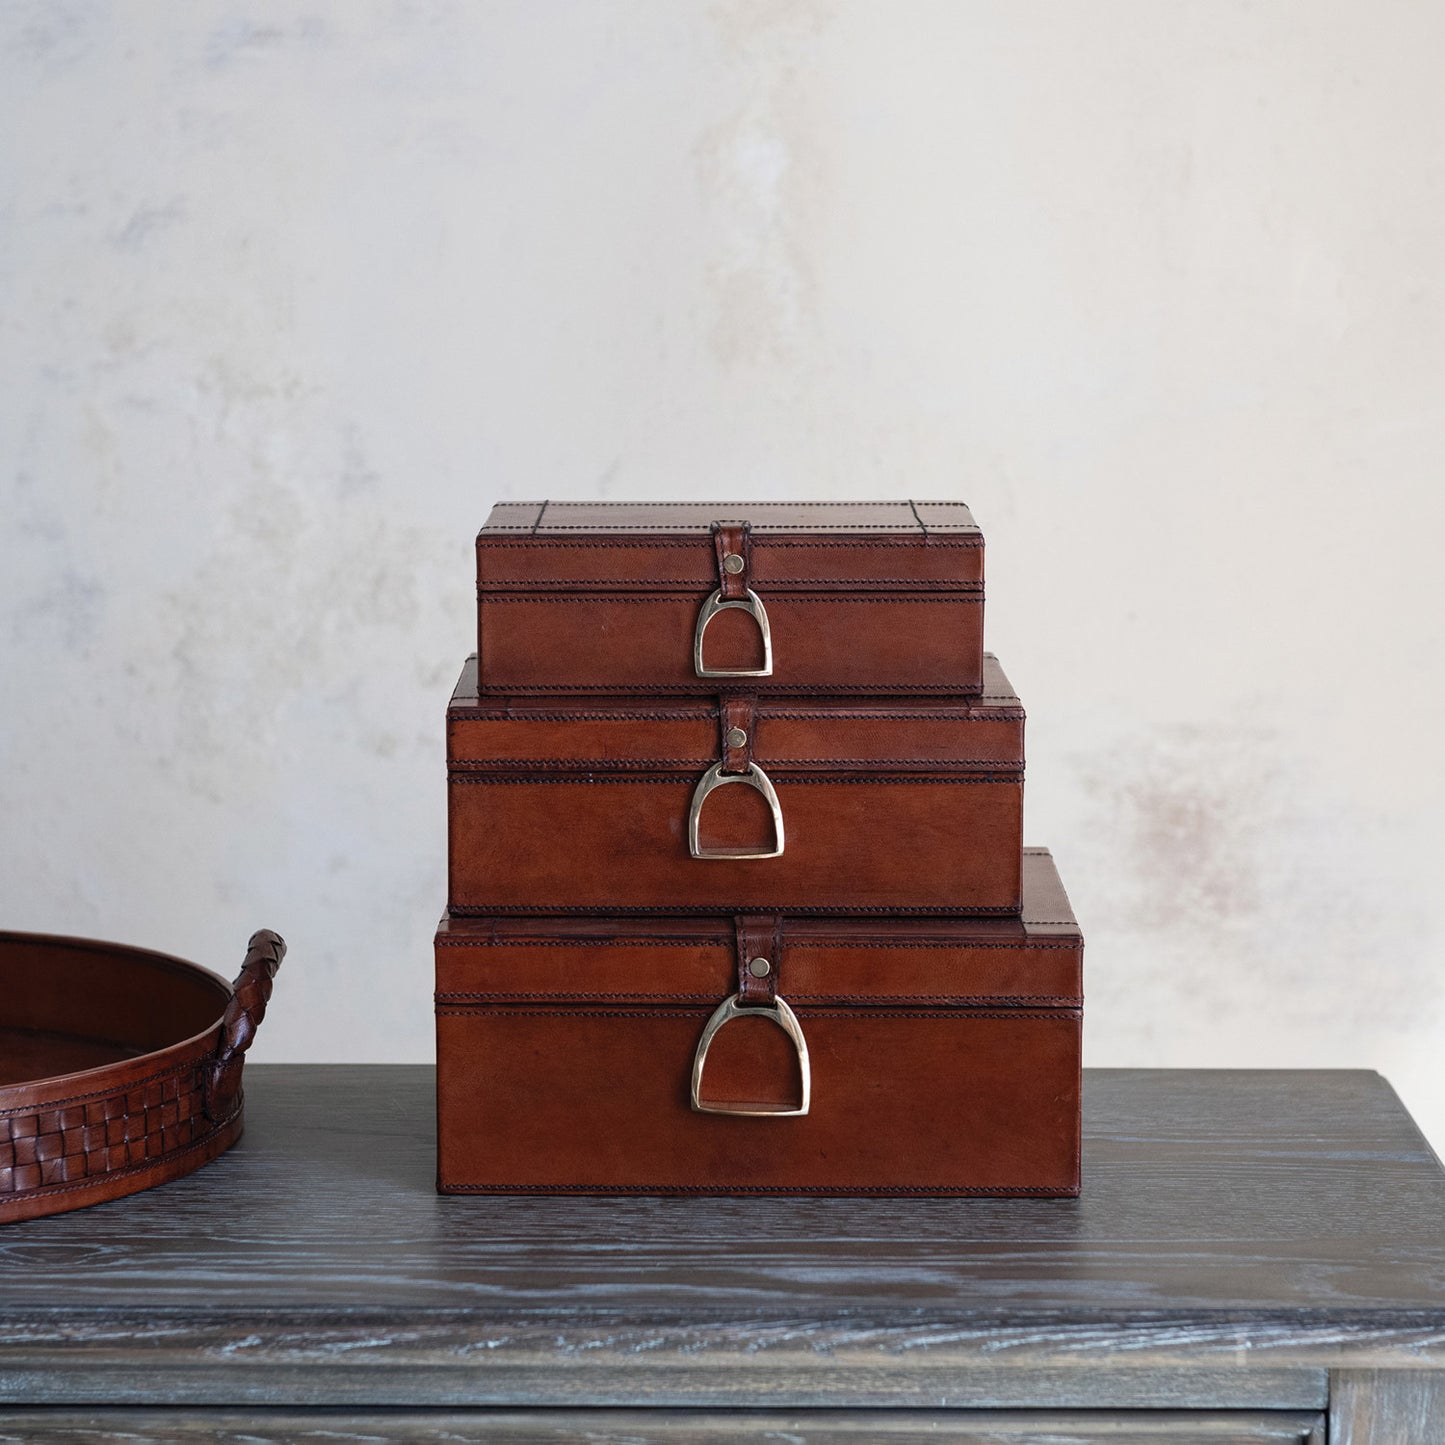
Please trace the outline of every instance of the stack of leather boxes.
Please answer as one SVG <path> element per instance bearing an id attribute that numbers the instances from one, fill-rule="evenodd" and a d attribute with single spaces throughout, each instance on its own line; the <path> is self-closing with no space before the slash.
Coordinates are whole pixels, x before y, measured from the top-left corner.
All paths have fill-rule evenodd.
<path id="1" fill-rule="evenodd" d="M 982 642 L 983 538 L 963 503 L 499 504 L 478 537 L 479 651 L 466 665 L 448 711 L 450 906 L 436 936 L 439 1186 L 444 1192 L 735 1193 L 1067 1195 L 1078 1192 L 1082 940 L 1048 852 L 1022 848 L 1023 707 Z"/>

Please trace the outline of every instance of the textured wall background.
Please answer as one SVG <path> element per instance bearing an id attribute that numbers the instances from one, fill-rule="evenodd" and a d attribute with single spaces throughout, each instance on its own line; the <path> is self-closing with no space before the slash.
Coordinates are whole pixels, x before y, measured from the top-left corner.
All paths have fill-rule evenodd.
<path id="1" fill-rule="evenodd" d="M 1406 0 L 1097 0 L 1093 3 L 433 3 L 12 3 L 0 5 L 0 750 L 0 916 L 7 925 L 127 938 L 233 970 L 252 927 L 277 926 L 293 945 L 259 1057 L 412 1060 L 430 1054 L 429 939 L 444 891 L 443 708 L 472 632 L 470 538 L 494 498 L 964 496 L 990 538 L 990 638 L 1031 710 L 1028 837 L 1054 846 L 1089 936 L 1089 1057 L 1094 1064 L 1377 1065 L 1445 1140 L 1440 546 L 1445 383 L 1445 8 Z"/>

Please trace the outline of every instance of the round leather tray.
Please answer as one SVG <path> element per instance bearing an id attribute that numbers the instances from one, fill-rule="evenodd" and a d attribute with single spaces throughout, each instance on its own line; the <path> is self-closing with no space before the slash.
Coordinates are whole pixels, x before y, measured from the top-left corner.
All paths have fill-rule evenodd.
<path id="1" fill-rule="evenodd" d="M 0 1223 L 56 1213 L 134 1193 L 189 1173 L 225 1150 L 242 1132 L 241 1065 L 265 1009 L 285 947 L 278 935 L 264 929 L 253 936 L 235 985 L 197 965 L 146 950 L 82 939 L 0 932 Z"/>

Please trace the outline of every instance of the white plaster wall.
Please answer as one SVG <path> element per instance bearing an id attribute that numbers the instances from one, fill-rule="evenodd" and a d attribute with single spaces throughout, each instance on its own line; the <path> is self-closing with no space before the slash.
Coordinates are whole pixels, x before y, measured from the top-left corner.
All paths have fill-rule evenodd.
<path id="1" fill-rule="evenodd" d="M 251 928 L 277 926 L 293 945 L 258 1058 L 420 1060 L 430 1053 L 430 935 L 444 895 L 443 706 L 472 634 L 470 539 L 494 498 L 964 496 L 990 539 L 989 636 L 1031 710 L 1028 838 L 1054 847 L 1089 936 L 1088 1060 L 1097 1064 L 1376 1066 L 1386 1070 L 1437 1140 L 1445 1140 L 1440 546 L 1445 385 L 1445 8 L 1409 0 L 1189 0 L 627 3 L 10 3 L 0 13 L 0 910 L 5 925 L 130 939 L 233 970 Z"/>

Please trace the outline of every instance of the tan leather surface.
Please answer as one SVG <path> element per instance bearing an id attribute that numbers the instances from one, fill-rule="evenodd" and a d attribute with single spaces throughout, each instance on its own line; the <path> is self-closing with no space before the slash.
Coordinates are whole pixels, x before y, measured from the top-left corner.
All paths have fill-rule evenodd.
<path id="1" fill-rule="evenodd" d="M 1081 941 L 1047 854 L 1030 851 L 1028 912 L 1048 916 L 995 920 L 727 919 L 450 919 L 437 933 L 440 1187 L 450 1191 L 1019 1193 L 1068 1194 L 1077 1191 Z M 806 1118 L 734 1118 L 694 1113 L 686 1096 L 695 1045 L 712 1009 L 739 986 L 739 959 L 767 941 L 779 991 L 799 1015 L 813 1064 L 813 1107 Z M 707 1061 L 708 1098 L 758 1103 L 795 1098 L 798 1084 L 791 1045 L 771 1022 L 741 1018 L 719 1032 Z"/>
<path id="2" fill-rule="evenodd" d="M 950 501 L 730 502 L 645 503 L 633 502 L 508 502 L 495 505 L 482 529 L 481 537 L 516 534 L 566 536 L 580 532 L 617 536 L 637 532 L 668 536 L 707 535 L 716 524 L 747 516 L 759 532 L 799 533 L 804 538 L 835 533 L 900 533 L 933 536 L 955 534 L 978 536 L 978 528 L 966 503 Z"/>
<path id="3" fill-rule="evenodd" d="M 439 1187 L 451 1192 L 1072 1194 L 1078 1191 L 1082 939 L 1048 853 L 1021 847 L 1025 712 L 983 641 L 983 537 L 959 503 L 652 504 L 499 503 L 477 539 L 478 645 L 449 707 L 449 910 L 436 936 Z M 714 592 L 724 601 L 761 600 L 773 639 L 771 676 L 697 677 L 692 653 L 699 611 Z M 762 665 L 762 630 L 748 609 L 734 606 L 709 618 L 703 665 L 740 673 Z M 704 852 L 766 848 L 777 835 L 759 779 L 775 787 L 786 841 L 780 857 L 691 857 L 687 821 L 697 784 L 711 773 L 696 840 Z M 784 1003 L 797 1013 L 811 1063 L 811 1108 L 797 1118 L 805 1074 Z M 706 1069 L 694 1084 L 693 1055 L 711 1019 Z"/>
<path id="4" fill-rule="evenodd" d="M 450 905 L 455 912 L 554 912 L 771 910 L 1001 912 L 1019 907 L 1022 782 L 1016 779 L 910 777 L 874 779 L 863 771 L 841 771 L 833 778 L 773 776 L 785 828 L 785 851 L 781 856 L 749 859 L 694 858 L 688 853 L 687 818 L 697 779 L 691 772 L 623 773 L 538 780 L 455 773 L 449 785 Z M 753 789 L 736 785 L 709 795 L 702 814 L 703 847 L 764 847 L 771 841 L 764 805 Z"/>
<path id="5" fill-rule="evenodd" d="M 965 1004 L 1077 1007 L 1081 1002 L 1081 937 L 1048 850 L 1030 848 L 1024 854 L 1022 913 L 995 917 L 785 916 L 778 925 L 787 956 L 786 995 L 790 1000 L 826 1004 L 847 1002 Z M 443 918 L 436 937 L 437 1001 L 450 1003 L 609 1000 L 636 1003 L 702 1003 L 720 1000 L 735 984 L 737 919 L 722 912 L 703 916 L 503 916 Z"/>
<path id="6" fill-rule="evenodd" d="M 1024 712 L 995 661 L 989 660 L 989 693 L 977 699 L 792 700 L 735 694 L 713 699 L 548 700 L 477 696 L 473 669 L 464 673 L 448 715 L 450 908 L 457 912 L 529 911 L 778 910 L 999 912 L 1019 908 Z M 735 860 L 693 858 L 688 851 L 687 823 L 693 792 L 706 769 L 721 759 L 730 774 L 759 764 L 776 790 L 785 825 L 785 850 L 779 857 Z M 700 820 L 704 847 L 763 847 L 772 835 L 765 803 L 752 788 L 735 785 L 708 796 Z M 726 745 L 734 726 L 746 736 L 736 748 Z"/>
<path id="7" fill-rule="evenodd" d="M 750 681 L 759 693 L 898 692 L 975 695 L 982 686 L 982 539 L 965 506 L 941 503 L 822 504 L 739 504 L 720 512 L 704 504 L 550 504 L 500 504 L 477 539 L 478 643 L 483 685 L 488 692 L 507 689 L 560 692 L 707 692 L 717 685 L 694 670 L 692 646 L 699 609 L 715 588 L 730 600 L 755 590 L 765 606 L 773 637 L 773 673 Z M 706 666 L 735 669 L 759 665 L 757 625 L 745 613 L 734 611 L 718 615 L 707 628 Z M 727 572 L 722 559 L 731 553 L 745 559 L 742 572 Z"/>
<path id="8" fill-rule="evenodd" d="M 979 770 L 1022 769 L 1024 710 L 997 661 L 985 658 L 985 693 L 973 698 L 867 698 L 754 696 L 754 756 L 767 768 L 830 771 L 841 761 L 883 764 L 896 771 L 930 770 L 936 765 Z M 448 756 L 452 768 L 500 768 L 569 765 L 591 768 L 633 764 L 707 766 L 718 757 L 720 695 L 678 698 L 479 694 L 476 658 L 465 664 L 448 709 Z"/>
<path id="9" fill-rule="evenodd" d="M 271 931 L 254 934 L 234 988 L 204 969 L 174 958 L 118 945 L 38 935 L 0 934 L 0 1043 L 23 1039 L 23 1046 L 0 1055 L 0 1222 L 29 1218 L 110 1200 L 181 1176 L 221 1153 L 242 1129 L 241 1064 L 286 945 Z"/>

